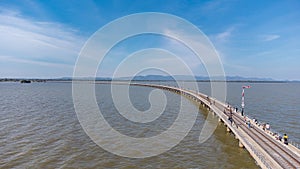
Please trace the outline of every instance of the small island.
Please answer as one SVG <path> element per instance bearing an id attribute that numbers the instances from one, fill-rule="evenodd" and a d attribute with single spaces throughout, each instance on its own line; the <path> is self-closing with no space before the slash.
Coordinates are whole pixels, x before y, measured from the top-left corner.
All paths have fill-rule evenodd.
<path id="1" fill-rule="evenodd" d="M 31 81 L 29 80 L 21 80 L 20 83 L 31 83 Z"/>

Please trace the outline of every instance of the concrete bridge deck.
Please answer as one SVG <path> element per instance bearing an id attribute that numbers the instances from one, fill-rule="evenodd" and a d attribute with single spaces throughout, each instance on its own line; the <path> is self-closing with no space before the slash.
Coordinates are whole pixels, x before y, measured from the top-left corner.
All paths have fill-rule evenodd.
<path id="1" fill-rule="evenodd" d="M 214 99 L 213 102 L 208 96 L 198 92 L 188 90 L 175 87 L 162 85 L 150 84 L 131 83 L 130 85 L 149 87 L 152 87 L 177 93 L 189 98 L 200 104 L 208 109 L 219 117 L 219 121 L 222 121 L 227 126 L 227 130 L 233 133 L 240 143 L 240 147 L 245 147 L 261 168 L 274 169 L 300 169 L 300 150 L 290 145 L 288 146 L 284 144 L 278 140 L 274 139 L 271 135 L 261 129 L 259 126 L 252 123 L 251 128 L 248 128 L 248 126 L 245 122 L 245 117 L 240 115 L 240 113 L 232 113 L 233 120 L 235 125 L 232 125 L 228 119 L 229 112 L 224 111 L 228 105 L 219 101 Z"/>

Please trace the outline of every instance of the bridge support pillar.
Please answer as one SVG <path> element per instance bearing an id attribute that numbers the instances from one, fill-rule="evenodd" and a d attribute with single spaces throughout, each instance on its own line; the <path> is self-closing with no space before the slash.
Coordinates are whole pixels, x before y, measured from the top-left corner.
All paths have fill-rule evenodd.
<path id="1" fill-rule="evenodd" d="M 229 127 L 227 125 L 227 132 L 230 132 L 231 131 Z"/>

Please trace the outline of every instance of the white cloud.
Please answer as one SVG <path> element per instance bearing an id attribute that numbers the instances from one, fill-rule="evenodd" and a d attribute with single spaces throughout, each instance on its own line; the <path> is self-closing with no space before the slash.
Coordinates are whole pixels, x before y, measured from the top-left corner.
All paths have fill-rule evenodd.
<path id="1" fill-rule="evenodd" d="M 201 9 L 204 13 L 213 12 L 225 10 L 226 8 L 224 4 L 229 3 L 227 2 L 223 3 L 225 2 L 221 0 L 212 0 L 210 1 L 209 1 L 205 3 L 201 6 Z"/>
<path id="2" fill-rule="evenodd" d="M 198 30 L 194 30 L 187 27 L 187 29 L 180 27 L 176 27 L 178 28 L 172 30 L 166 29 L 164 34 L 171 37 L 178 38 L 179 41 L 176 41 L 177 44 L 172 43 L 172 41 L 167 41 L 164 46 L 172 52 L 183 60 L 191 69 L 197 75 L 213 75 L 215 76 L 224 74 L 220 57 L 211 42 L 206 35 Z M 184 45 L 178 42 L 181 41 Z"/>
<path id="3" fill-rule="evenodd" d="M 271 35 L 264 35 L 263 37 L 263 41 L 272 41 L 276 39 L 280 38 L 280 35 L 273 34 Z"/>
<path id="4" fill-rule="evenodd" d="M 9 56 L 12 58 L 5 57 L 1 57 L 1 62 L 9 61 L 10 62 L 23 62 L 24 64 L 28 63 L 39 65 L 44 65 L 50 66 L 57 63 L 69 65 L 74 63 L 81 48 L 85 39 L 77 35 L 77 31 L 65 25 L 59 23 L 51 22 L 41 22 L 31 19 L 22 16 L 19 12 L 14 10 L 0 9 L 0 56 Z"/>

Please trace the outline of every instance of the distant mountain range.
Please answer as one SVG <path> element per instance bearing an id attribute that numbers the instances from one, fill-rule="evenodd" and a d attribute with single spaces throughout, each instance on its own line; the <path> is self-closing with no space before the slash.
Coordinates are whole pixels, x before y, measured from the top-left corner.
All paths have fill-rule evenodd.
<path id="1" fill-rule="evenodd" d="M 102 77 L 96 77 L 95 80 L 102 81 L 118 80 L 122 81 L 122 80 L 126 81 L 130 80 L 137 81 L 172 81 L 176 80 L 189 81 L 197 80 L 198 81 L 224 81 L 224 77 L 220 77 L 214 76 L 215 77 L 201 76 L 195 76 L 195 77 L 184 75 L 165 76 L 161 75 L 147 75 L 145 76 L 125 77 L 114 78 Z M 271 78 L 262 78 L 252 77 L 232 76 L 226 76 L 225 79 L 227 81 L 252 81 L 265 82 L 269 82 L 278 81 Z M 72 80 L 72 77 L 62 77 L 64 78 L 56 79 L 57 80 Z M 81 78 L 77 80 L 92 80 L 95 78 Z"/>
<path id="2" fill-rule="evenodd" d="M 221 77 L 213 76 L 215 77 L 199 76 L 195 76 L 195 77 L 183 75 L 166 76 L 156 75 L 149 75 L 145 76 L 135 76 L 134 78 L 130 77 L 118 78 L 113 80 L 128 80 L 145 81 L 145 80 L 148 81 L 168 81 L 179 80 L 190 81 L 194 80 L 201 81 L 225 81 L 223 80 L 230 81 L 275 81 L 274 79 L 270 78 L 251 78 L 236 76 L 231 76 Z"/>

